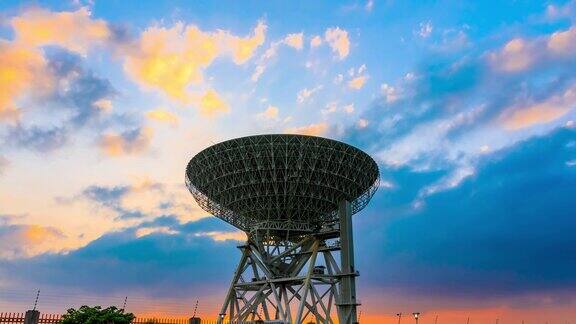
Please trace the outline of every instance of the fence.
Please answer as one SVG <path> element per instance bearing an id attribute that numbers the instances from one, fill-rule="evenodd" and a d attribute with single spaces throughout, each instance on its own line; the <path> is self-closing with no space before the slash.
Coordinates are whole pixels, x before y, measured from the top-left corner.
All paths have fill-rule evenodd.
<path id="1" fill-rule="evenodd" d="M 10 324 L 17 324 L 24 323 L 25 313 L 0 313 L 0 323 L 5 324 L 5 323 Z M 59 323 L 61 319 L 61 315 L 53 314 L 41 314 L 38 323 L 41 324 L 55 324 Z"/>
<path id="2" fill-rule="evenodd" d="M 177 318 L 136 318 L 131 324 L 188 324 L 190 319 Z M 0 315 L 0 324 L 23 324 L 25 320 L 25 313 L 6 313 L 2 312 Z M 60 323 L 62 315 L 56 314 L 40 314 L 38 324 L 56 324 Z M 201 324 L 216 324 L 216 321 L 202 321 Z"/>
<path id="3" fill-rule="evenodd" d="M 131 324 L 189 324 L 189 319 L 179 318 L 136 318 Z M 8 313 L 0 312 L 0 324 L 23 324 L 25 317 L 25 313 Z M 38 324 L 56 324 L 60 323 L 62 315 L 56 314 L 40 314 Z M 199 323 L 204 324 L 217 324 L 217 320 L 203 320 Z M 225 324 L 231 324 L 230 322 Z"/>

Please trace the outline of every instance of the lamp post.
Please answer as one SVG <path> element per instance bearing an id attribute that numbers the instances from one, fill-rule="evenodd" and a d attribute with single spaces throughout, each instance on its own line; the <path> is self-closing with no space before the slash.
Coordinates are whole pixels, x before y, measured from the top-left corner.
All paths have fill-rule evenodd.
<path id="1" fill-rule="evenodd" d="M 400 324 L 402 313 L 397 313 L 396 315 L 398 318 L 398 324 Z"/>
<path id="2" fill-rule="evenodd" d="M 414 312 L 413 315 L 415 319 L 416 323 L 417 324 L 418 324 L 418 321 L 420 313 L 418 312 Z"/>

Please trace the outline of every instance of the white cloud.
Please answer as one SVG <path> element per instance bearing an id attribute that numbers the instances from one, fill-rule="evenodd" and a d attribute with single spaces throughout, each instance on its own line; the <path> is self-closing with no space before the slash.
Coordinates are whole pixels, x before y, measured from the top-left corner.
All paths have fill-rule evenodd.
<path id="1" fill-rule="evenodd" d="M 356 124 L 358 128 L 362 129 L 367 127 L 369 125 L 369 121 L 365 119 L 359 119 Z"/>
<path id="2" fill-rule="evenodd" d="M 394 87 L 384 82 L 381 86 L 381 91 L 387 103 L 391 103 L 395 101 L 399 98 L 399 91 Z"/>
<path id="3" fill-rule="evenodd" d="M 344 111 L 349 114 L 353 113 L 355 110 L 354 104 L 352 103 L 353 104 L 349 104 L 343 107 Z"/>
<path id="4" fill-rule="evenodd" d="M 331 102 L 326 105 L 325 109 L 322 109 L 321 112 L 324 115 L 326 115 L 334 113 L 337 111 L 337 102 Z"/>
<path id="5" fill-rule="evenodd" d="M 425 22 L 421 22 L 417 31 L 415 31 L 416 35 L 417 35 L 422 38 L 428 38 L 431 34 L 433 31 L 433 26 L 431 22 L 429 21 Z"/>
<path id="6" fill-rule="evenodd" d="M 323 87 L 322 84 L 311 89 L 305 88 L 301 90 L 297 93 L 297 102 L 300 104 L 304 103 L 310 100 L 311 100 L 311 98 L 316 92 L 320 91 Z"/>

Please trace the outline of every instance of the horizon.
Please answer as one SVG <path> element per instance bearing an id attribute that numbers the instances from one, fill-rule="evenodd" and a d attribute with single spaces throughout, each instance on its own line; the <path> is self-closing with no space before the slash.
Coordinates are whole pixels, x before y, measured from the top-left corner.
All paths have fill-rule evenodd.
<path id="1" fill-rule="evenodd" d="M 185 167 L 192 157 L 207 147 L 226 140 L 259 134 L 298 134 L 324 137 L 353 145 L 372 156 L 380 169 L 380 187 L 366 208 L 352 217 L 361 323 L 397 323 L 396 313 L 421 312 L 421 324 L 440 324 L 472 323 L 569 323 L 576 315 L 576 58 L 576 0 L 539 1 L 513 0 L 503 2 L 360 0 L 304 2 L 200 1 L 9 0 L 0 2 L 0 312 L 26 312 L 40 289 L 39 310 L 54 314 L 85 303 L 121 304 L 127 295 L 127 310 L 141 317 L 190 317 L 197 299 L 201 318 L 215 320 L 241 253 L 236 247 L 247 238 L 244 233 L 201 209 L 185 186 Z"/>

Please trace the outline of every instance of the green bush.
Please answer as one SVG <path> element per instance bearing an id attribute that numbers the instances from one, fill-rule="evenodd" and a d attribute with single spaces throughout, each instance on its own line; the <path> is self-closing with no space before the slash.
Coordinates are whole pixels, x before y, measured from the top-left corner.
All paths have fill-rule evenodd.
<path id="1" fill-rule="evenodd" d="M 63 315 L 61 324 L 129 324 L 134 320 L 135 316 L 131 313 L 124 313 L 124 311 L 113 306 L 103 309 L 99 306 L 91 307 L 84 305 L 77 310 L 72 308 L 67 310 L 67 313 Z"/>

